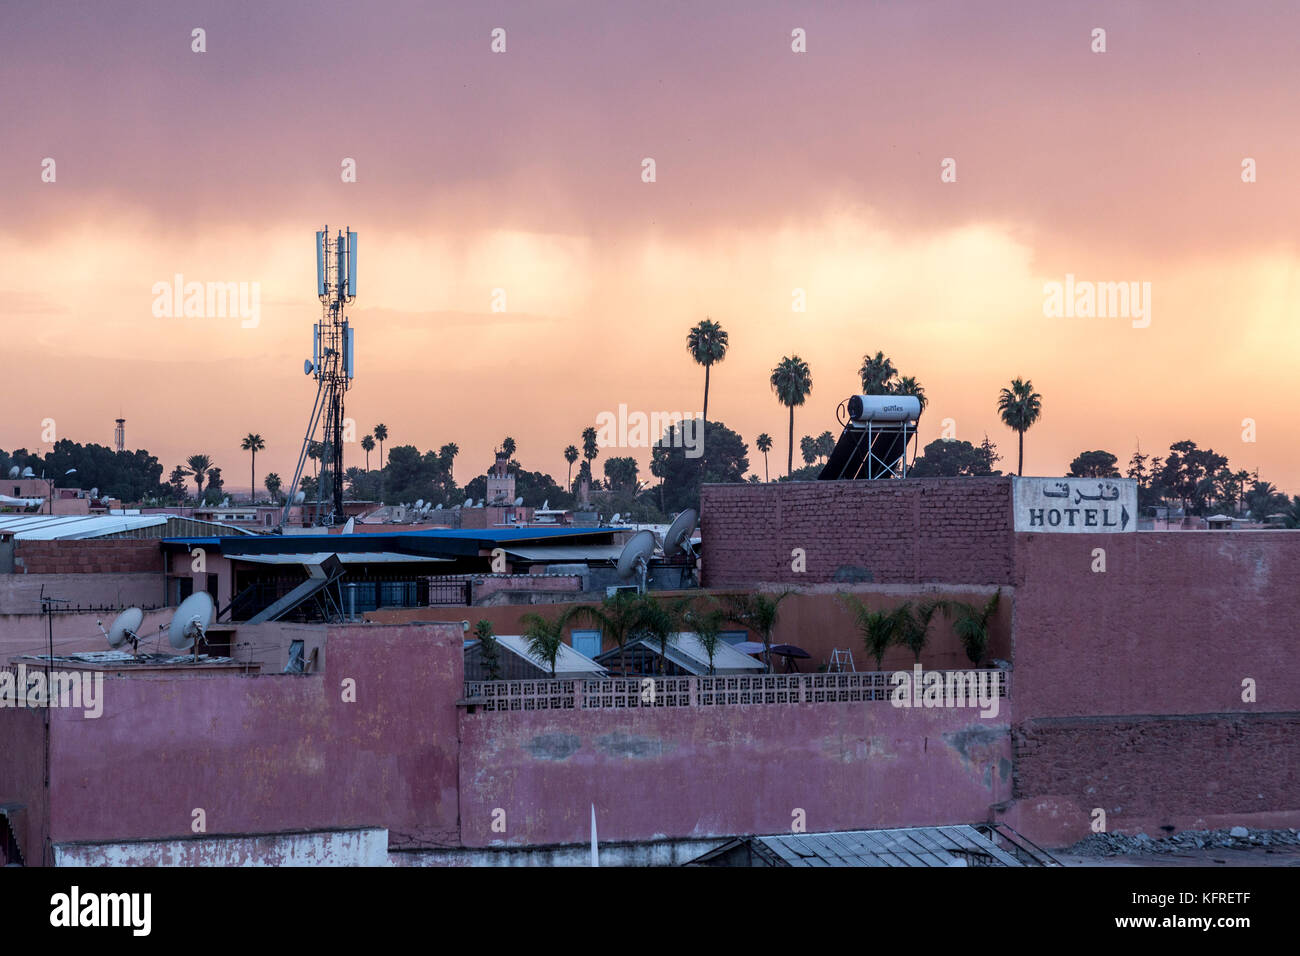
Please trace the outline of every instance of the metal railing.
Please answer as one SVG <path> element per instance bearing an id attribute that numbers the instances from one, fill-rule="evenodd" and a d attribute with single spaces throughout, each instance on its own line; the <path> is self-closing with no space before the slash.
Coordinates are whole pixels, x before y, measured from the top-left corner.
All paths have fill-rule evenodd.
<path id="1" fill-rule="evenodd" d="M 488 712 L 738 706 L 782 704 L 814 704 L 889 701 L 894 693 L 893 672 L 859 672 L 768 675 L 731 675 L 707 677 L 571 678 L 466 682 L 464 705 Z M 943 687 L 967 688 L 970 675 L 997 675 L 998 696 L 1001 700 L 1010 697 L 1010 671 L 996 668 L 923 672 L 943 675 Z M 987 689 L 988 678 L 979 678 Z"/>

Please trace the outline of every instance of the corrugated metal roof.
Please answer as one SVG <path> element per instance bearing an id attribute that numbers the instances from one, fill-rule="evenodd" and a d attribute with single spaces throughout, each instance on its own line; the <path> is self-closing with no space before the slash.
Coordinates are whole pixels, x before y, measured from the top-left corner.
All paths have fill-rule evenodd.
<path id="1" fill-rule="evenodd" d="M 318 564 L 331 556 L 337 556 L 342 564 L 417 563 L 448 562 L 455 559 L 433 556 L 413 555 L 394 552 L 312 552 L 308 553 L 274 554 L 239 554 L 231 555 L 231 560 L 253 563 L 280 565 Z"/>
<path id="2" fill-rule="evenodd" d="M 790 866 L 877 867 L 944 867 L 969 865 L 973 856 L 983 865 L 1004 866 L 1023 866 L 1018 860 L 995 845 L 970 825 L 794 834 L 753 838 Z"/>
<path id="3" fill-rule="evenodd" d="M 0 514 L 0 532 L 11 533 L 18 540 L 72 540 L 112 536 L 167 525 L 172 522 L 229 530 L 232 535 L 247 535 L 248 531 L 214 522 L 203 522 L 168 514 L 127 515 L 56 515 Z"/>
<path id="4" fill-rule="evenodd" d="M 608 673 L 604 667 L 577 651 L 567 644 L 561 644 L 557 658 L 555 672 L 557 677 L 600 676 Z M 517 635 L 496 635 L 496 641 L 508 650 L 550 675 L 550 666 L 528 652 L 528 638 Z"/>
<path id="5" fill-rule="evenodd" d="M 591 544 L 593 545 L 550 545 L 509 547 L 505 549 L 508 555 L 516 556 L 525 560 L 540 561 L 572 561 L 617 560 L 624 547 L 620 545 Z"/>
<path id="6" fill-rule="evenodd" d="M 669 660 L 691 673 L 702 676 L 708 674 L 708 655 L 695 632 L 683 632 L 673 635 L 667 647 L 667 656 Z M 752 657 L 741 653 L 721 641 L 715 649 L 714 660 L 714 674 L 741 673 L 760 673 L 765 669 L 763 664 Z M 660 653 L 660 642 L 653 637 L 643 637 L 629 643 L 628 646 L 641 646 L 655 653 Z"/>

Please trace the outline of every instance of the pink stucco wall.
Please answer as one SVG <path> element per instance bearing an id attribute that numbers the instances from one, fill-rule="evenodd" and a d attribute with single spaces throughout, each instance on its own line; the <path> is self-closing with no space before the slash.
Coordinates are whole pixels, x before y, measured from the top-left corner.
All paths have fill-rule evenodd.
<path id="1" fill-rule="evenodd" d="M 993 805 L 1009 798 L 1011 785 L 1008 700 L 996 719 L 981 719 L 971 710 L 901 709 L 887 702 L 679 708 L 629 711 L 610 710 L 468 714 L 462 719 L 461 832 L 464 845 L 575 843 L 589 839 L 591 804 L 595 803 L 600 840 L 616 841 L 790 831 L 796 808 L 805 811 L 808 831 L 984 821 Z M 494 810 L 504 810 L 505 833 L 493 832 Z"/>
<path id="2" fill-rule="evenodd" d="M 193 809 L 205 810 L 208 835 L 365 826 L 387 826 L 394 847 L 424 847 L 455 841 L 457 830 L 457 735 L 455 701 L 463 689 L 462 638 L 459 628 L 433 624 L 331 628 L 325 674 L 302 676 L 219 676 L 182 680 L 159 677 L 110 678 L 104 685 L 104 715 L 98 720 L 85 719 L 79 711 L 53 711 L 51 833 L 54 842 L 147 839 L 190 836 Z M 344 703 L 340 687 L 346 677 L 356 681 L 356 703 Z"/>

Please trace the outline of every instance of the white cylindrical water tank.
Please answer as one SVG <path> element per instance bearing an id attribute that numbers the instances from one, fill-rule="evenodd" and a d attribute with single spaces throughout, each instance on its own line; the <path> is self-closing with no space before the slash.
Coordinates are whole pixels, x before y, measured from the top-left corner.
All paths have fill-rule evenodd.
<path id="1" fill-rule="evenodd" d="M 917 421 L 921 411 L 919 399 L 914 395 L 854 395 L 848 401 L 848 413 L 851 420 L 859 422 L 873 421 L 878 422 L 892 422 Z"/>

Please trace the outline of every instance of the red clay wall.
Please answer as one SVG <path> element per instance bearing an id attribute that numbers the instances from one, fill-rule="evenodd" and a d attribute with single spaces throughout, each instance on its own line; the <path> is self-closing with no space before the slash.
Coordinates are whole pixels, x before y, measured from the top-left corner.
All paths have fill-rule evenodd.
<path id="1" fill-rule="evenodd" d="M 26 865 L 41 865 L 44 851 L 45 805 L 44 782 L 44 732 L 43 713 L 38 708 L 0 708 L 0 804 L 10 807 L 8 814 L 19 849 Z"/>
<path id="2" fill-rule="evenodd" d="M 463 692 L 462 637 L 458 627 L 418 626 L 330 628 L 325 674 L 302 676 L 213 676 L 182 680 L 138 676 L 105 680 L 103 717 L 85 720 L 80 711 L 53 710 L 51 831 L 54 842 L 147 839 L 191 836 L 192 810 L 203 808 L 209 835 L 365 826 L 387 826 L 393 847 L 416 848 L 457 841 L 457 700 Z M 341 700 L 341 681 L 356 680 L 356 703 Z"/>
<path id="3" fill-rule="evenodd" d="M 1300 619 L 1300 534 L 1282 531 L 1251 532 L 1147 532 L 1125 535 L 1018 535 L 1014 635 L 1016 713 L 1023 722 L 1015 729 L 1017 803 L 1010 820 L 1032 837 L 1051 845 L 1067 845 L 1088 834 L 1092 808 L 1105 809 L 1108 829 L 1159 836 L 1159 826 L 1300 825 L 1300 680 L 1300 649 L 1295 622 Z M 1256 681 L 1256 701 L 1242 701 L 1244 678 Z M 1105 550 L 1106 572 L 1092 571 L 1097 547 Z"/>
<path id="4" fill-rule="evenodd" d="M 1009 585 L 1013 576 L 1013 518 L 1010 477 L 977 478 L 707 485 L 702 489 L 702 573 L 704 586 L 719 587 L 760 583 L 812 584 L 857 581 L 886 584 L 931 582 L 988 585 Z M 795 547 L 806 551 L 806 571 L 791 569 Z"/>
<path id="5" fill-rule="evenodd" d="M 657 710 L 465 714 L 460 724 L 463 744 L 460 783 L 462 842 L 467 846 L 579 843 L 589 840 L 591 804 L 595 803 L 599 839 L 612 841 L 790 832 L 795 809 L 805 810 L 807 831 L 973 822 L 989 819 L 990 807 L 1010 797 L 1009 701 L 1003 701 L 999 717 L 985 720 L 970 710 L 900 709 L 887 702 L 677 708 Z M 505 810 L 505 832 L 492 831 L 496 809 Z"/>
<path id="6" fill-rule="evenodd" d="M 161 543 L 158 539 L 90 539 L 86 540 L 22 540 L 15 542 L 14 573 L 44 574 L 51 573 L 113 573 L 162 572 L 164 567 Z"/>

